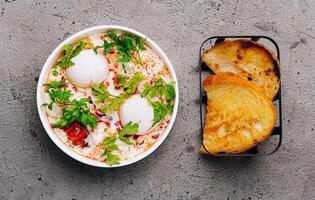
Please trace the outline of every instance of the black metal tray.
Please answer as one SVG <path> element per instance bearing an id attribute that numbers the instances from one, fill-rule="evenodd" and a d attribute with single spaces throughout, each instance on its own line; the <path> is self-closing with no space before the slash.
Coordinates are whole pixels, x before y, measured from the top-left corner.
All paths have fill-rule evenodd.
<path id="1" fill-rule="evenodd" d="M 276 42 L 271 38 L 266 36 L 252 35 L 250 36 L 214 36 L 207 39 L 203 42 L 200 48 L 199 55 L 199 71 L 200 93 L 200 100 L 199 98 L 200 106 L 200 123 L 201 127 L 200 131 L 203 138 L 203 132 L 205 111 L 205 107 L 207 100 L 207 96 L 203 89 L 202 82 L 205 75 L 214 74 L 209 67 L 206 66 L 202 61 L 201 56 L 204 51 L 209 48 L 213 47 L 216 43 L 222 42 L 226 39 L 232 40 L 239 39 L 248 39 L 254 41 L 258 41 L 263 44 L 270 48 L 271 50 L 275 51 L 277 56 L 280 62 L 280 53 L 279 48 Z M 276 107 L 277 111 L 277 123 L 272 133 L 268 139 L 262 143 L 257 144 L 256 146 L 245 152 L 237 154 L 222 154 L 212 155 L 209 153 L 212 156 L 245 157 L 259 156 L 264 155 L 268 155 L 272 154 L 278 150 L 281 145 L 282 139 L 282 119 L 281 96 L 281 68 L 280 71 L 280 85 L 279 90 L 273 101 Z M 206 151 L 208 150 L 203 146 Z"/>

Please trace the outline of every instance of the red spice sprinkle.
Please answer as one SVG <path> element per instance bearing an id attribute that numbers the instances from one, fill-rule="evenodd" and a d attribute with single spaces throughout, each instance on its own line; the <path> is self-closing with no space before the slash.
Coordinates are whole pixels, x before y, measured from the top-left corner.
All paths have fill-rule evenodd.
<path id="1" fill-rule="evenodd" d="M 99 39 L 104 40 L 106 36 L 104 35 L 103 35 L 99 37 L 101 38 Z"/>
<path id="2" fill-rule="evenodd" d="M 120 120 L 116 122 L 118 123 L 121 127 L 123 126 L 121 121 Z"/>
<path id="3" fill-rule="evenodd" d="M 153 135 L 152 138 L 153 139 L 157 139 L 159 136 L 159 134 L 155 134 L 157 135 Z"/>
<path id="4" fill-rule="evenodd" d="M 73 86 L 74 87 L 72 87 L 75 92 L 79 91 L 78 90 L 77 88 Z"/>
<path id="5" fill-rule="evenodd" d="M 118 63 L 114 63 L 114 67 L 117 68 L 118 67 Z"/>
<path id="6" fill-rule="evenodd" d="M 97 111 L 95 113 L 98 117 L 102 117 L 106 115 L 105 114 L 101 112 Z"/>
<path id="7" fill-rule="evenodd" d="M 110 123 L 105 121 L 106 126 L 109 128 L 110 127 Z"/>
<path id="8" fill-rule="evenodd" d="M 133 135 L 133 137 L 136 141 L 140 136 L 138 135 Z"/>

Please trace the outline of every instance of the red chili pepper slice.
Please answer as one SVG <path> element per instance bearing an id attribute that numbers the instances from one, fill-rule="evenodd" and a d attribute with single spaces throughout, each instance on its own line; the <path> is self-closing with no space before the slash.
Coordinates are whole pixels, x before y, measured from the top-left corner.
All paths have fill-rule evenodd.
<path id="1" fill-rule="evenodd" d="M 87 135 L 88 134 L 88 130 L 84 127 L 82 126 L 80 130 L 77 134 L 72 136 L 68 136 L 71 141 L 74 142 L 84 139 Z"/>
<path id="2" fill-rule="evenodd" d="M 70 140 L 72 141 L 74 145 L 78 145 L 82 147 L 85 147 L 87 145 L 84 141 L 88 134 L 89 133 L 87 128 L 81 124 L 75 121 L 68 127 L 63 129 L 67 135 L 69 139 Z"/>

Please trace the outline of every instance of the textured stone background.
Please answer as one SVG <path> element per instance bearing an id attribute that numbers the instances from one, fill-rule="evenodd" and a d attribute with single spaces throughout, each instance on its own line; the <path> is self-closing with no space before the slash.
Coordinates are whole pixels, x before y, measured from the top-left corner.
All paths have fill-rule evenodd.
<path id="1" fill-rule="evenodd" d="M 315 199 L 315 104 L 314 84 L 315 80 L 314 52 L 315 46 L 315 1 L 295 1 L 291 0 L 273 1 L 262 1 L 258 3 L 247 3 L 250 1 L 208 1 L 204 0 L 186 1 L 115 1 L 85 0 L 61 1 L 1 0 L 0 9 L 0 199 L 109 199 L 113 200 L 122 199 L 263 199 Z M 104 24 L 117 24 L 133 28 L 151 37 L 164 49 L 175 67 L 180 87 L 180 105 L 177 120 L 167 140 L 148 158 L 130 166 L 116 169 L 102 169 L 83 165 L 67 156 L 53 144 L 45 132 L 38 118 L 35 98 L 36 80 L 46 59 L 56 46 L 69 35 L 88 27 Z M 211 159 L 200 156 L 198 152 L 200 144 L 198 132 L 199 125 L 197 100 L 198 94 L 197 67 L 198 49 L 202 41 L 209 36 L 228 34 L 261 34 L 273 37 L 279 44 L 282 55 L 282 66 L 284 141 L 281 149 L 276 154 L 267 157 L 247 159 Z"/>

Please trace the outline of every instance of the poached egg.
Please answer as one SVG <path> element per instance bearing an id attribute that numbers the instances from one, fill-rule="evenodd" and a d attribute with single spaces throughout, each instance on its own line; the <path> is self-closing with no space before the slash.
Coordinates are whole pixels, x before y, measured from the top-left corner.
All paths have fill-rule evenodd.
<path id="1" fill-rule="evenodd" d="M 91 87 L 92 84 L 97 84 L 101 82 L 106 79 L 107 75 L 108 77 L 109 66 L 108 62 L 104 55 L 100 53 L 96 54 L 92 49 L 87 49 L 83 50 L 75 57 L 72 60 L 75 64 L 66 70 L 66 74 L 68 78 L 72 84 L 78 87 L 83 88 Z"/>
<path id="2" fill-rule="evenodd" d="M 138 94 L 135 94 L 128 98 L 121 106 L 119 110 L 119 114 L 122 125 L 125 126 L 128 122 L 137 123 L 139 126 L 138 131 L 138 135 L 142 135 L 144 134 L 152 127 L 153 123 L 154 112 L 153 108 L 149 103 L 147 99 L 142 97 Z"/>

